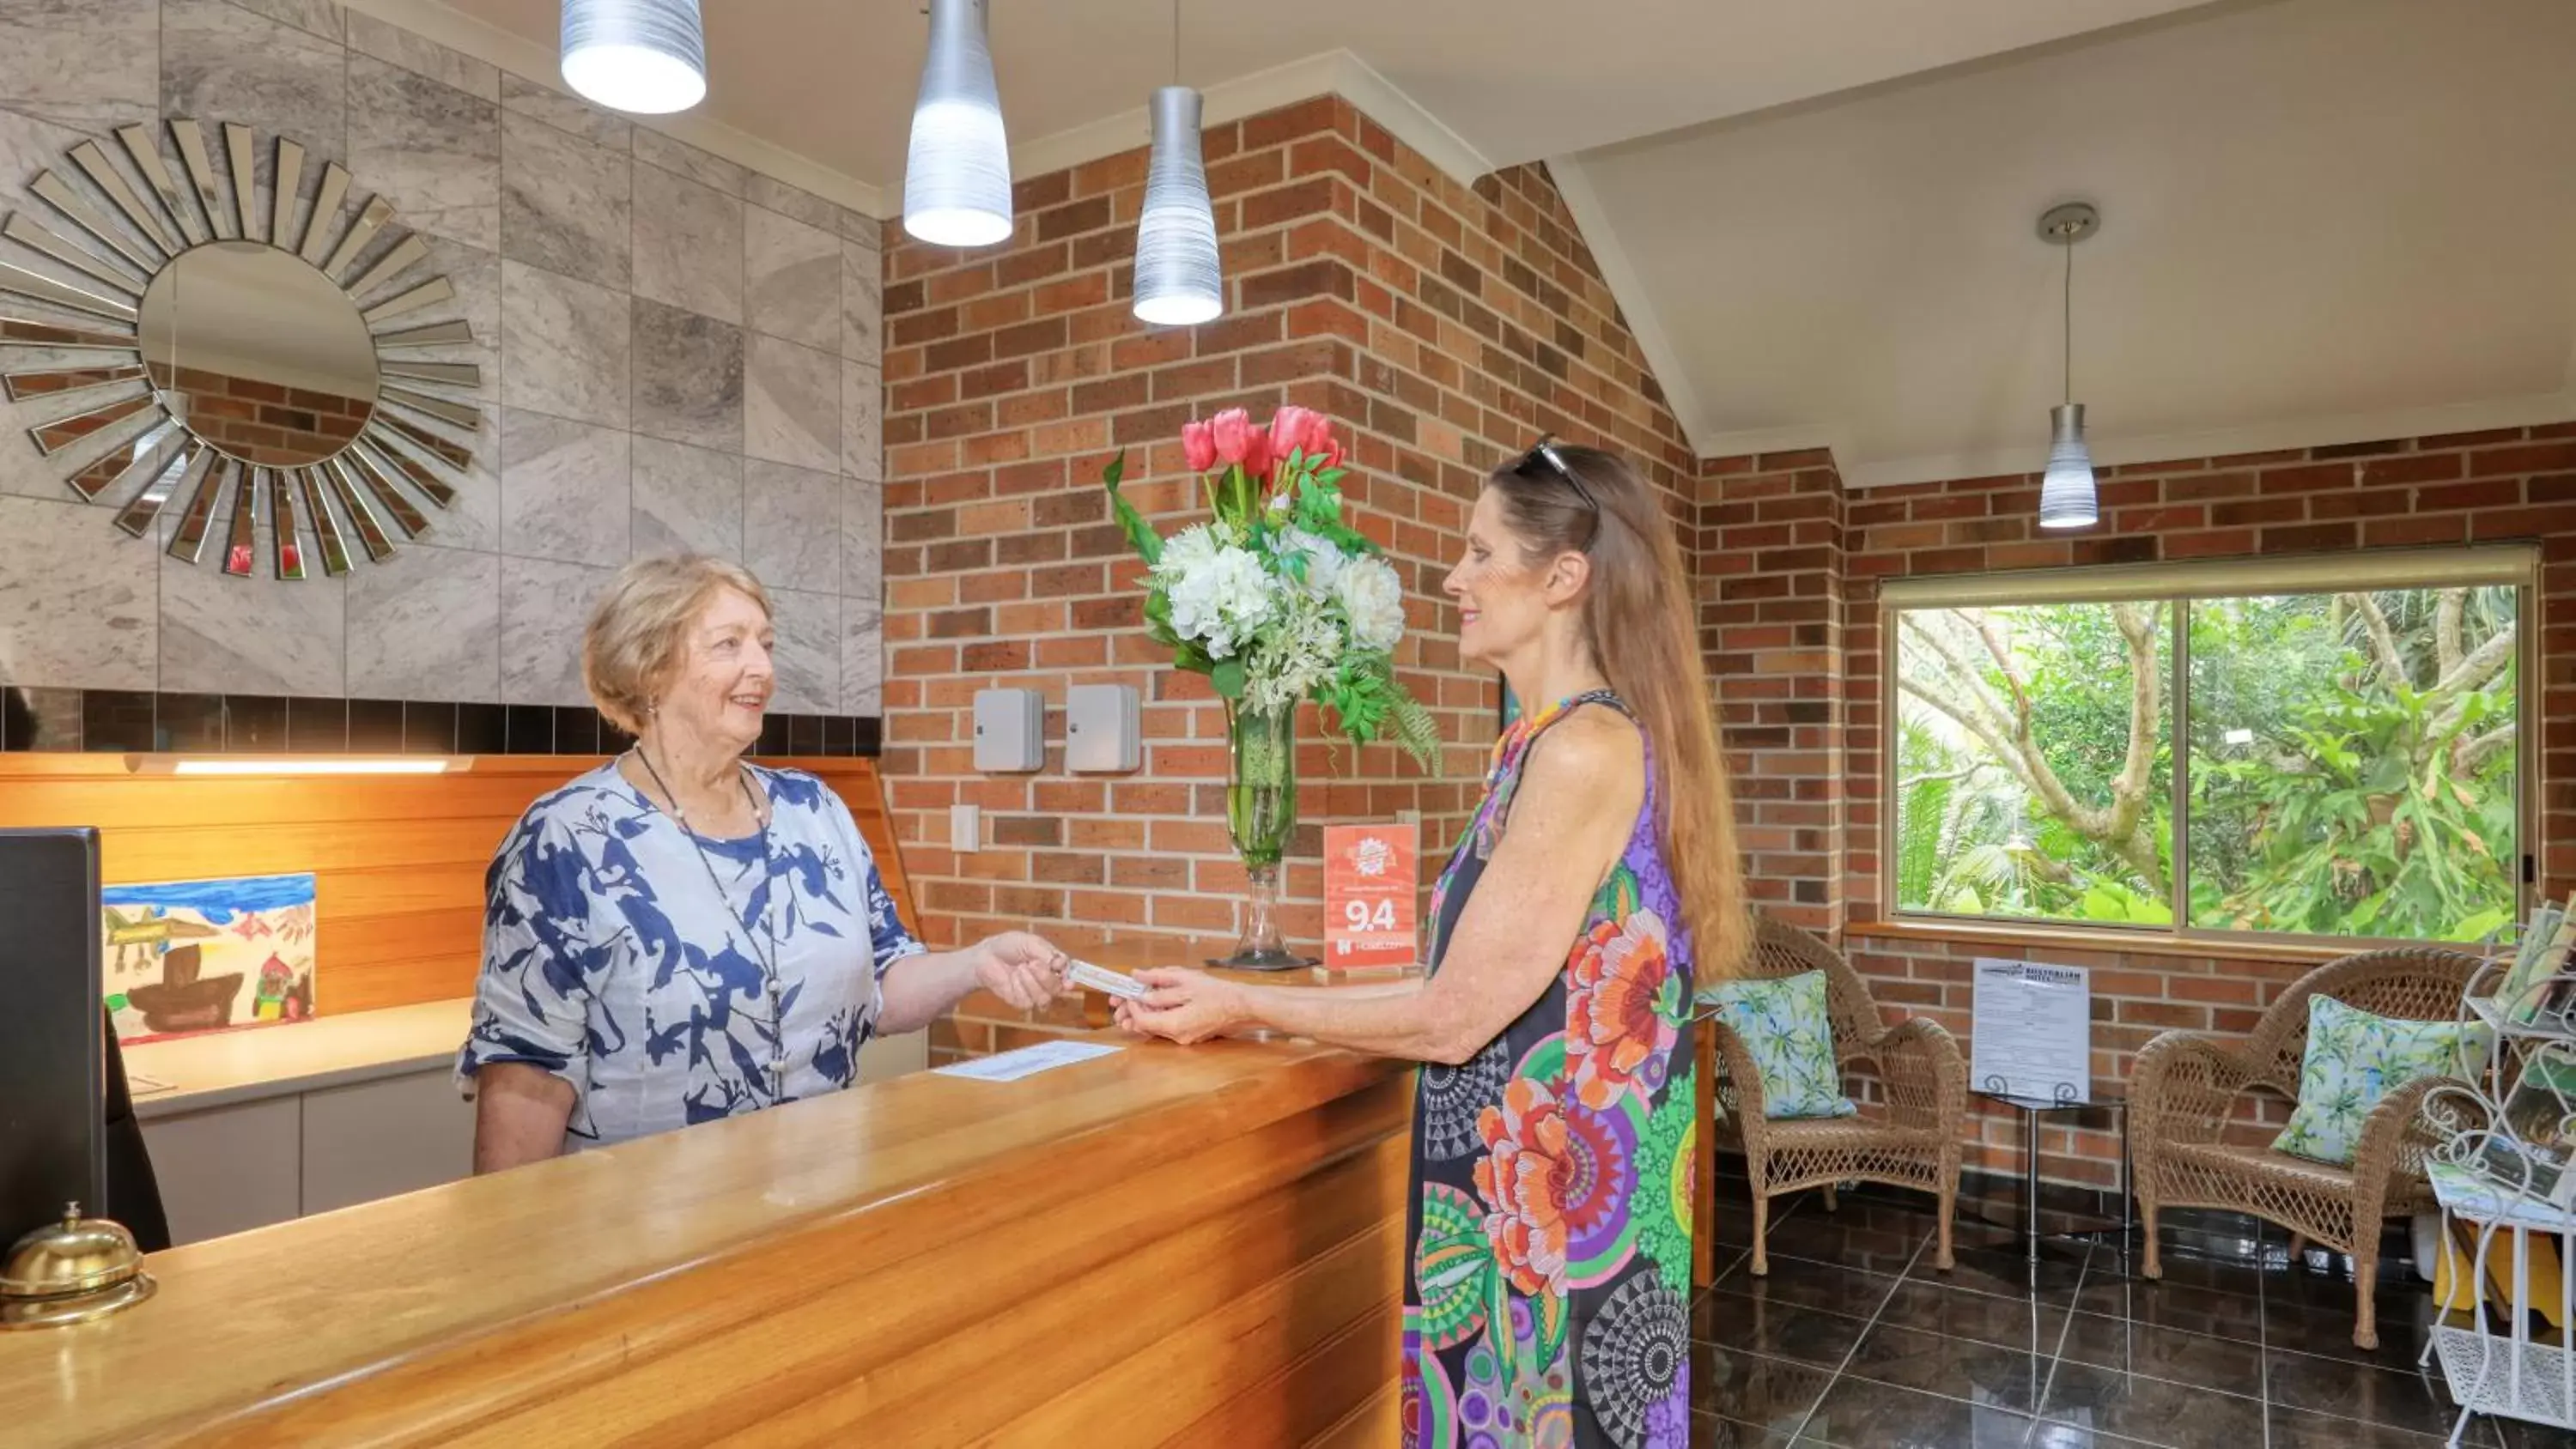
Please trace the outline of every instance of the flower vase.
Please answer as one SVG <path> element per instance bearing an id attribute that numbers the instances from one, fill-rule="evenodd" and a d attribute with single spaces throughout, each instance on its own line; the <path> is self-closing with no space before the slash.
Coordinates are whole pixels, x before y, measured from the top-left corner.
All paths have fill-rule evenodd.
<path id="1" fill-rule="evenodd" d="M 1318 961 L 1290 952 L 1279 928 L 1277 912 L 1280 864 L 1296 824 L 1295 706 L 1259 711 L 1230 700 L 1227 705 L 1229 764 L 1227 811 L 1230 838 L 1248 872 L 1249 894 L 1241 936 L 1231 956 L 1211 959 L 1209 964 L 1227 969 L 1273 971 L 1314 966 Z"/>

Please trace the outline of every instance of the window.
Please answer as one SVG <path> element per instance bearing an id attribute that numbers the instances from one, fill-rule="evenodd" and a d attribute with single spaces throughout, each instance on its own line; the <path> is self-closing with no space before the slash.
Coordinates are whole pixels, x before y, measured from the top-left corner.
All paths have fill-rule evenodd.
<path id="1" fill-rule="evenodd" d="M 2183 933 L 2476 941 L 2517 919 L 2526 870 L 2524 682 L 2533 558 L 2520 549 L 1899 581 L 1884 589 L 1894 697 L 1886 859 L 1897 912 L 2071 923 Z"/>

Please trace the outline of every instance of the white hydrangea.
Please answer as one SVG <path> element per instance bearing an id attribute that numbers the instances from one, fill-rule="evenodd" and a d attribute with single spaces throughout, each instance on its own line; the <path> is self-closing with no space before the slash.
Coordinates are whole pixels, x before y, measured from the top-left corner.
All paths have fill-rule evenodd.
<path id="1" fill-rule="evenodd" d="M 1179 636 L 1199 641 L 1213 659 L 1231 658 L 1273 612 L 1276 584 L 1256 555 L 1240 547 L 1222 546 L 1203 556 L 1195 546 L 1177 564 L 1168 547 L 1157 572 L 1166 576 L 1172 627 Z"/>
<path id="2" fill-rule="evenodd" d="M 1401 582 L 1391 565 L 1379 558 L 1358 558 L 1340 569 L 1334 591 L 1350 624 L 1353 641 L 1362 648 L 1381 651 L 1392 649 L 1404 632 L 1403 594 Z"/>
<path id="3" fill-rule="evenodd" d="M 1281 530 L 1279 537 L 1279 550 L 1282 555 L 1302 554 L 1306 556 L 1305 588 L 1310 597 L 1330 598 L 1349 559 L 1336 544 L 1318 535 L 1294 527 Z"/>
<path id="4" fill-rule="evenodd" d="M 1195 524 L 1185 528 L 1164 543 L 1153 573 L 1160 581 L 1176 579 L 1205 566 L 1224 545 L 1208 524 Z"/>

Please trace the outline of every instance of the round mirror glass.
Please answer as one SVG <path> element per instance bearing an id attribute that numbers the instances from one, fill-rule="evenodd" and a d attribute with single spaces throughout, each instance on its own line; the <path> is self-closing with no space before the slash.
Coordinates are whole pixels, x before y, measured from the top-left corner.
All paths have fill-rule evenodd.
<path id="1" fill-rule="evenodd" d="M 140 307 L 142 355 L 165 404 L 192 434 L 217 451 L 245 463 L 289 469 L 319 463 L 341 452 L 363 430 L 376 405 L 379 375 L 373 340 L 355 303 L 324 274 L 295 255 L 256 242 L 218 241 L 189 250 L 161 269 L 149 285 Z"/>

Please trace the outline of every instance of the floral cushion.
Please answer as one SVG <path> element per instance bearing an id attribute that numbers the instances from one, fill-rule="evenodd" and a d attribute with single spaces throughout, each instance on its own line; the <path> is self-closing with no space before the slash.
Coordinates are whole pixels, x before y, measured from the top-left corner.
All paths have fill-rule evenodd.
<path id="1" fill-rule="evenodd" d="M 2297 1106 L 2288 1125 L 2272 1144 L 2276 1151 L 2330 1164 L 2347 1165 L 2354 1160 L 2368 1115 L 2384 1095 L 2424 1076 L 2460 1074 L 2464 1027 L 2456 1022 L 2385 1019 L 2320 994 L 2309 999 L 2309 1024 Z M 2485 1027 L 2470 1025 L 2466 1048 L 2472 1061 L 2485 1057 Z"/>
<path id="2" fill-rule="evenodd" d="M 1702 994 L 1702 998 L 1747 1047 L 1760 1076 L 1767 1119 L 1829 1118 L 1857 1115 L 1857 1105 L 1843 1094 L 1828 1015 L 1826 977 L 1820 969 L 1778 979 L 1743 979 L 1728 981 Z"/>

